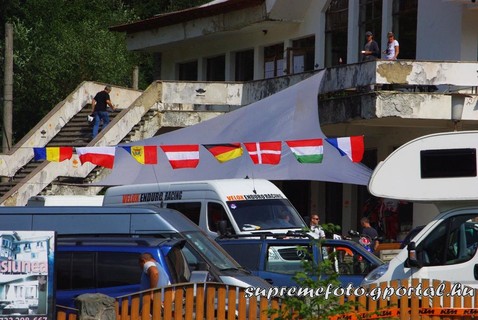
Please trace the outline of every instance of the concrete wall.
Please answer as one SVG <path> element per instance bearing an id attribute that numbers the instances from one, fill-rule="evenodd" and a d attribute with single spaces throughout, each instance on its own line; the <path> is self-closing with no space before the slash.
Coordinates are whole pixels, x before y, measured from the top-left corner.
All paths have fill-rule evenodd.
<path id="1" fill-rule="evenodd" d="M 419 0 L 418 5 L 417 44 L 417 49 L 416 60 L 460 60 L 461 56 L 462 18 L 462 4 L 450 1 L 424 0 Z"/>

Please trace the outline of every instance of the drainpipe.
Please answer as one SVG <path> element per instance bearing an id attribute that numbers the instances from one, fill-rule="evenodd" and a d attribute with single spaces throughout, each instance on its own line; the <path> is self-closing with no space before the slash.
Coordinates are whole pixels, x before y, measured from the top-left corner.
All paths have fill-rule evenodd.
<path id="1" fill-rule="evenodd" d="M 4 110 L 3 119 L 2 150 L 3 154 L 8 153 L 12 145 L 12 121 L 13 79 L 13 29 L 12 24 L 6 22 L 5 27 L 5 63 L 4 86 Z"/>

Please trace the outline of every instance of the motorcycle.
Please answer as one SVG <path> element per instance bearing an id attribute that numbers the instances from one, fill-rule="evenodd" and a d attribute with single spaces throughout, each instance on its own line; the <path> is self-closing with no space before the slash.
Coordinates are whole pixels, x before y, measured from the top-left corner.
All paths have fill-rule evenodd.
<path id="1" fill-rule="evenodd" d="M 366 235 L 354 230 L 349 230 L 348 235 L 350 236 L 345 238 L 349 239 L 347 240 L 352 240 L 358 243 L 371 253 L 373 253 L 372 244 L 375 240 L 379 240 L 379 237 L 374 238 L 376 239 L 371 239 L 370 236 Z"/>

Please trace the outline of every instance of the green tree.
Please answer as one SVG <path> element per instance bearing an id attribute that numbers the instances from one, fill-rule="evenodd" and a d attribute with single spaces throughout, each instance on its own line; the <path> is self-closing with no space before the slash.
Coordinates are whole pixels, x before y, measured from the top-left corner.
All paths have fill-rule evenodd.
<path id="1" fill-rule="evenodd" d="M 65 98 L 83 81 L 97 81 L 122 86 L 130 86 L 133 67 L 140 66 L 140 89 L 146 88 L 152 81 L 152 57 L 148 54 L 127 52 L 124 33 L 109 32 L 108 27 L 147 18 L 156 14 L 206 2 L 206 1 L 99 0 L 81 1 L 53 0 L 10 0 L 0 2 L 0 11 L 2 38 L 0 42 L 0 50 L 4 51 L 4 26 L 7 21 L 14 25 L 14 88 L 13 115 L 14 141 L 18 141 L 24 135 L 50 110 L 58 103 Z M 0 60 L 2 70 L 4 69 L 3 53 Z M 3 76 L 0 81 L 3 87 Z"/>

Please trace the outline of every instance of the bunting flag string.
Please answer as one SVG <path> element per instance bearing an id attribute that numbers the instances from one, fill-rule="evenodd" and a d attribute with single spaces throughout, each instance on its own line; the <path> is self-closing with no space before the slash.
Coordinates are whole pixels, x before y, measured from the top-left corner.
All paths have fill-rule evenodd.
<path id="1" fill-rule="evenodd" d="M 166 145 L 161 146 L 161 148 L 165 153 L 173 169 L 186 168 L 196 168 L 199 163 L 199 145 L 170 145 L 166 146 Z"/>
<path id="2" fill-rule="evenodd" d="M 71 159 L 73 154 L 73 147 L 39 147 L 41 148 L 34 147 L 34 160 L 37 161 L 45 160 L 55 162 L 61 162 L 65 160 Z"/>
<path id="3" fill-rule="evenodd" d="M 243 150 L 240 143 L 225 143 L 223 144 L 203 144 L 203 148 L 204 147 L 221 163 L 223 163 L 237 158 L 243 155 Z"/>
<path id="4" fill-rule="evenodd" d="M 281 154 L 281 141 L 274 141 L 270 142 L 252 142 L 244 143 L 245 146 L 254 164 L 265 164 L 276 165 L 280 162 Z"/>
<path id="5" fill-rule="evenodd" d="M 323 159 L 323 143 L 322 139 L 309 139 L 307 140 L 292 140 L 286 141 L 287 146 L 288 145 L 298 162 L 303 163 L 321 163 Z"/>
<path id="6" fill-rule="evenodd" d="M 138 163 L 143 164 L 157 164 L 157 146 L 122 146 L 122 148 L 132 155 L 132 156 Z"/>
<path id="7" fill-rule="evenodd" d="M 76 149 L 76 151 L 82 164 L 86 162 L 90 162 L 90 163 L 112 169 L 114 164 L 114 160 L 116 147 L 81 147 Z"/>
<path id="8" fill-rule="evenodd" d="M 352 137 L 331 138 L 327 138 L 326 141 L 336 148 L 342 156 L 346 155 L 354 162 L 359 162 L 363 159 L 364 149 L 364 141 L 363 136 L 350 136 Z"/>
<path id="9" fill-rule="evenodd" d="M 121 148 L 130 154 L 139 164 L 158 164 L 158 146 L 151 145 L 147 146 L 137 146 L 99 147 L 79 147 L 75 148 L 81 164 L 88 162 L 100 166 L 112 169 L 114 165 L 115 154 L 116 148 Z M 262 141 L 260 142 L 246 142 L 242 143 L 247 151 L 253 163 L 257 165 L 279 165 L 282 155 L 282 141 Z M 190 144 L 188 145 L 165 145 L 159 146 L 163 151 L 173 169 L 194 168 L 198 166 L 200 159 L 199 144 Z M 316 164 L 322 162 L 324 157 L 323 138 L 292 140 L 284 141 L 290 149 L 297 162 L 304 164 L 309 163 Z M 352 162 L 362 162 L 364 151 L 364 136 L 352 136 L 351 137 L 329 138 L 324 139 L 339 151 L 342 156 L 347 156 Z M 239 141 L 234 143 L 206 144 L 201 144 L 218 162 L 223 163 L 241 157 L 244 151 Z M 34 161 L 41 161 L 45 160 L 59 162 L 73 158 L 73 147 L 34 147 Z"/>

